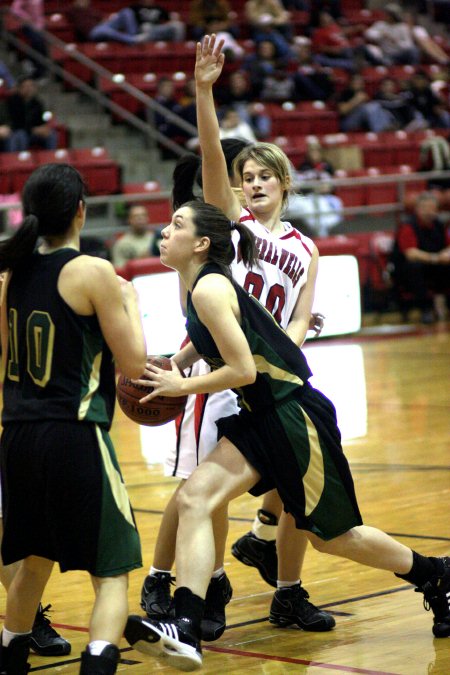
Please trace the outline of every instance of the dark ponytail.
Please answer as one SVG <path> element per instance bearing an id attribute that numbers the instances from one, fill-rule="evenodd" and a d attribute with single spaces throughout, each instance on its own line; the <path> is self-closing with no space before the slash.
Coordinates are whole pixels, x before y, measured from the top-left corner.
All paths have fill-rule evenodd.
<path id="1" fill-rule="evenodd" d="M 174 210 L 176 210 L 185 203 L 196 199 L 194 192 L 194 185 L 196 184 L 201 187 L 201 158 L 197 155 L 193 153 L 186 153 L 177 160 L 173 173 L 172 205 Z"/>
<path id="2" fill-rule="evenodd" d="M 63 236 L 69 229 L 76 214 L 80 201 L 84 201 L 86 193 L 86 187 L 81 176 L 78 171 L 68 164 L 53 163 L 44 165 L 35 170 L 25 183 L 22 194 L 22 202 L 24 214 L 24 218 L 21 225 L 15 234 L 6 240 L 0 242 L 0 272 L 8 269 L 13 270 L 25 264 L 34 251 L 39 237 L 48 238 Z"/>
<path id="3" fill-rule="evenodd" d="M 194 187 L 197 186 L 201 189 L 203 188 L 202 173 L 202 158 L 198 155 L 190 152 L 183 155 L 177 160 L 173 173 L 172 206 L 175 211 L 187 202 L 197 199 L 194 193 Z M 222 149 L 227 166 L 227 170 L 230 181 L 232 181 L 234 176 L 233 167 L 233 162 L 236 156 L 246 147 L 251 144 L 249 142 L 238 138 L 221 139 Z"/>
<path id="4" fill-rule="evenodd" d="M 24 219 L 20 227 L 13 236 L 0 242 L 0 272 L 7 270 L 13 270 L 20 266 L 25 260 L 31 256 L 36 246 L 39 235 L 39 224 L 35 215 L 29 213 Z"/>
<path id="5" fill-rule="evenodd" d="M 220 266 L 226 275 L 231 278 L 230 266 L 234 259 L 236 253 L 232 239 L 232 231 L 236 228 L 240 237 L 239 245 L 241 257 L 247 267 L 252 267 L 258 265 L 258 252 L 253 233 L 243 224 L 230 221 L 221 210 L 214 206 L 195 199 L 182 205 L 190 208 L 193 212 L 193 220 L 197 235 L 201 237 L 206 236 L 210 241 L 210 246 L 208 252 L 208 262 L 213 262 Z"/>

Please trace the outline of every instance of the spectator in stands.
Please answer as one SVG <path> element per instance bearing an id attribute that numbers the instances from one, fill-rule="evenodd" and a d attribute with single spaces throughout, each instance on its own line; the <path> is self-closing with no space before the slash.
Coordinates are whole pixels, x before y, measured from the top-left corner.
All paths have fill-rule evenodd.
<path id="1" fill-rule="evenodd" d="M 413 107 L 418 111 L 429 127 L 434 128 L 450 128 L 450 114 L 443 101 L 433 90 L 431 86 L 431 81 L 427 74 L 422 70 L 417 70 L 411 77 L 407 83 L 408 100 Z"/>
<path id="2" fill-rule="evenodd" d="M 285 10 L 280 0 L 246 0 L 244 7 L 245 11 L 245 16 L 250 26 L 252 38 L 258 43 L 262 41 L 270 41 L 274 43 L 277 49 L 278 56 L 283 57 L 289 57 L 291 53 L 290 42 L 292 38 L 292 26 L 289 21 L 291 17 L 289 12 Z"/>
<path id="3" fill-rule="evenodd" d="M 0 79 L 2 82 L 2 84 L 5 84 L 7 89 L 13 89 L 16 83 L 14 77 L 10 71 L 6 64 L 3 60 L 0 60 Z"/>
<path id="4" fill-rule="evenodd" d="M 297 69 L 294 75 L 295 93 L 296 100 L 320 100 L 324 101 L 330 98 L 334 91 L 334 87 L 330 69 L 319 64 L 312 56 L 310 42 L 307 38 L 305 38 L 296 45 L 296 51 Z"/>
<path id="5" fill-rule="evenodd" d="M 48 58 L 48 49 L 46 40 L 43 33 L 45 27 L 44 0 L 13 0 L 11 7 L 11 11 L 15 16 L 23 21 L 22 31 L 25 37 L 29 40 L 31 48 L 43 57 Z M 30 63 L 31 68 L 28 74 L 37 79 L 45 78 L 47 71 L 47 67 L 37 59 L 30 57 L 26 59 L 25 63 Z"/>
<path id="6" fill-rule="evenodd" d="M 130 260 L 141 258 L 149 257 L 153 246 L 154 234 L 150 229 L 147 209 L 142 205 L 130 205 L 128 215 L 128 222 L 129 230 L 115 242 L 112 248 L 112 262 L 116 268 L 122 267 Z"/>
<path id="7" fill-rule="evenodd" d="M 310 24 L 311 28 L 318 28 L 320 21 L 320 13 L 324 11 L 331 15 L 338 24 L 342 20 L 341 4 L 340 0 L 310 0 L 309 4 L 310 6 Z"/>
<path id="8" fill-rule="evenodd" d="M 195 79 L 192 77 L 186 80 L 183 90 L 178 101 L 178 110 L 175 108 L 175 112 L 187 122 L 196 127 L 197 125 L 196 102 L 196 92 Z"/>
<path id="9" fill-rule="evenodd" d="M 323 149 L 318 139 L 310 139 L 307 145 L 307 150 L 304 161 L 298 166 L 296 178 L 301 184 L 303 190 L 304 188 L 304 183 L 310 181 L 323 181 L 328 183 L 334 174 L 334 167 L 324 158 Z"/>
<path id="10" fill-rule="evenodd" d="M 295 174 L 294 183 L 302 194 L 292 195 L 289 200 L 287 212 L 284 217 L 290 220 L 299 221 L 298 225 L 308 236 L 327 236 L 333 228 L 342 223 L 343 204 L 341 199 L 333 194 L 331 180 L 334 173 L 334 167 L 323 157 L 323 150 L 318 140 L 314 138 L 308 142 L 306 156 Z M 307 185 L 311 181 L 319 181 L 319 184 Z"/>
<path id="11" fill-rule="evenodd" d="M 405 22 L 401 7 L 395 3 L 389 3 L 383 8 L 386 14 L 386 19 L 377 21 L 368 28 L 365 32 L 365 40 L 371 44 L 369 48 L 373 58 L 377 60 L 379 64 L 388 66 L 394 64 L 417 64 L 420 60 L 420 51 L 416 44 L 411 32 L 410 28 Z"/>
<path id="12" fill-rule="evenodd" d="M 169 76 L 163 76 L 158 79 L 157 87 L 154 98 L 155 101 L 168 110 L 176 114 L 180 113 L 180 105 L 176 94 L 175 83 Z M 154 123 L 157 130 L 164 135 L 171 137 L 178 133 L 175 128 L 172 122 L 168 121 L 163 112 L 154 112 Z"/>
<path id="13" fill-rule="evenodd" d="M 165 9 L 155 4 L 153 0 L 142 0 L 137 4 L 123 8 L 93 29 L 89 38 L 96 41 L 103 40 L 112 40 L 132 44 L 142 42 L 163 40 L 179 42 L 184 40 L 186 29 L 185 25 L 176 14 L 171 14 Z"/>
<path id="14" fill-rule="evenodd" d="M 156 94 L 155 92 L 154 100 L 170 112 L 180 115 L 181 107 L 176 92 L 175 84 L 174 80 L 167 76 L 163 76 L 158 79 Z M 167 119 L 163 111 L 154 111 L 152 114 L 153 123 L 157 131 L 163 135 L 177 142 L 183 143 L 186 135 L 185 131 L 180 129 L 177 124 Z M 172 150 L 160 145 L 162 159 L 171 159 L 176 158 Z"/>
<path id="15" fill-rule="evenodd" d="M 362 63 L 365 52 L 365 48 L 352 48 L 351 44 L 344 28 L 335 21 L 331 14 L 325 11 L 321 11 L 319 15 L 319 26 L 312 33 L 312 50 L 314 54 L 314 60 L 324 67 L 340 68 L 349 72 L 355 72 Z M 349 27 L 352 32 L 355 27 Z"/>
<path id="16" fill-rule="evenodd" d="M 257 102 L 253 102 L 248 73 L 243 70 L 237 70 L 230 74 L 227 86 L 218 89 L 216 95 L 216 100 L 220 106 L 228 106 L 232 105 L 234 109 L 238 111 L 241 118 L 252 127 L 258 140 L 266 139 L 270 136 L 271 130 L 271 120 L 269 115 L 264 112 L 264 106 Z"/>
<path id="17" fill-rule="evenodd" d="M 263 40 L 256 44 L 256 48 L 254 54 L 248 56 L 243 63 L 243 68 L 247 71 L 249 78 L 252 98 L 261 100 L 266 78 L 270 76 L 275 77 L 277 73 L 287 73 L 287 59 L 279 53 L 275 44 L 270 40 Z"/>
<path id="18" fill-rule="evenodd" d="M 238 59 L 242 59 L 245 55 L 245 50 L 236 39 L 231 31 L 227 29 L 225 23 L 211 18 L 207 23 L 206 28 L 206 34 L 215 34 L 217 39 L 223 41 L 223 51 L 229 63 Z"/>
<path id="19" fill-rule="evenodd" d="M 291 74 L 282 69 L 277 69 L 264 77 L 260 97 L 262 101 L 278 102 L 282 103 L 296 98 L 296 89 L 294 80 Z"/>
<path id="20" fill-rule="evenodd" d="M 22 76 L 18 81 L 17 92 L 8 97 L 5 102 L 10 124 L 11 132 L 7 140 L 9 147 L 9 151 L 25 151 L 34 146 L 50 150 L 57 148 L 57 134 L 50 124 L 51 114 L 45 108 L 37 93 L 37 86 L 35 80 L 29 76 Z"/>
<path id="21" fill-rule="evenodd" d="M 211 21 L 215 22 L 216 28 L 214 32 L 221 31 L 229 32 L 236 37 L 237 33 L 232 24 L 232 17 L 231 6 L 228 0 L 191 0 L 189 10 L 189 15 L 188 22 L 190 26 L 192 37 L 196 40 L 200 40 L 210 29 L 208 26 Z"/>
<path id="22" fill-rule="evenodd" d="M 437 42 L 433 39 L 425 28 L 421 25 L 417 24 L 413 12 L 409 11 L 405 11 L 403 17 L 410 30 L 412 37 L 420 51 L 422 56 L 426 58 L 431 63 L 437 63 L 443 65 L 448 65 L 450 61 L 450 57 L 448 55 Z"/>
<path id="23" fill-rule="evenodd" d="M 12 135 L 11 120 L 8 108 L 7 109 L 6 101 L 2 100 L 4 101 L 0 101 L 0 152 L 12 152 Z"/>
<path id="24" fill-rule="evenodd" d="M 384 109 L 390 113 L 395 121 L 396 128 L 408 131 L 412 131 L 423 128 L 426 124 L 423 117 L 412 104 L 411 99 L 405 91 L 398 89 L 396 81 L 393 78 L 387 77 L 381 80 L 378 88 L 373 97 L 374 101 L 379 102 Z"/>
<path id="25" fill-rule="evenodd" d="M 356 131 L 364 131 L 379 132 L 396 128 L 396 122 L 394 117 L 390 111 L 384 109 L 380 101 L 371 100 L 368 94 L 365 90 L 365 85 L 363 77 L 358 74 L 354 74 L 351 79 L 347 88 L 342 91 L 337 100 L 337 107 L 340 117 L 340 129 L 345 132 Z"/>
<path id="26" fill-rule="evenodd" d="M 80 42 L 95 41 L 95 39 L 91 34 L 95 27 L 102 23 L 104 19 L 104 13 L 96 7 L 91 5 L 91 0 L 74 0 L 72 5 L 65 11 L 66 18 L 71 24 L 75 33 L 75 39 Z"/>
<path id="27" fill-rule="evenodd" d="M 423 323 L 432 323 L 436 318 L 445 318 L 444 300 L 446 295 L 448 303 L 450 288 L 450 233 L 438 216 L 438 202 L 433 193 L 423 192 L 417 199 L 414 213 L 404 217 L 397 230 L 393 258 L 395 268 L 394 281 L 398 288 L 412 293 L 415 305 L 421 310 Z"/>
<path id="28" fill-rule="evenodd" d="M 256 142 L 256 135 L 250 124 L 241 117 L 238 109 L 234 108 L 233 106 L 229 106 L 219 112 L 220 139 L 235 138 L 251 142 Z"/>

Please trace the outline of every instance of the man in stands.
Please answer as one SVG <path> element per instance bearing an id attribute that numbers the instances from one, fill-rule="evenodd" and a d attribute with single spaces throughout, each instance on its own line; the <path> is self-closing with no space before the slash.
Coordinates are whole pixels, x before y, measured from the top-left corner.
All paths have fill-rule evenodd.
<path id="1" fill-rule="evenodd" d="M 405 216 L 399 226 L 396 236 L 393 258 L 395 269 L 394 279 L 398 288 L 413 295 L 413 304 L 421 310 L 423 323 L 431 323 L 437 319 L 444 319 L 446 314 L 446 295 L 448 301 L 450 294 L 450 233 L 438 216 L 438 200 L 430 191 L 419 194 L 413 214 Z"/>

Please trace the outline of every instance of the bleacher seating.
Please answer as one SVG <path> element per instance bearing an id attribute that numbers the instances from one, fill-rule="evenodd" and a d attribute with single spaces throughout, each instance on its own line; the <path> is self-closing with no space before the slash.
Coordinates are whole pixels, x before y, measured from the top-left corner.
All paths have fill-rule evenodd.
<path id="1" fill-rule="evenodd" d="M 119 164 L 110 158 L 109 154 L 104 148 L 70 149 L 61 148 L 61 149 L 47 151 L 41 150 L 34 150 L 16 153 L 0 153 L 0 181 L 1 191 L 6 194 L 20 192 L 28 177 L 40 164 L 52 162 L 68 162 L 78 169 L 86 181 L 91 195 L 102 195 L 116 193 L 121 191 L 121 170 Z"/>
<path id="2" fill-rule="evenodd" d="M 147 210 L 149 218 L 149 223 L 153 225 L 165 224 L 170 222 L 172 211 L 171 203 L 169 199 L 161 197 L 155 200 L 143 202 L 143 203 Z M 160 190 L 160 186 L 158 182 L 154 181 L 150 181 L 142 183 L 125 184 L 123 188 L 124 194 L 133 194 L 137 195 L 142 194 L 157 194 Z"/>

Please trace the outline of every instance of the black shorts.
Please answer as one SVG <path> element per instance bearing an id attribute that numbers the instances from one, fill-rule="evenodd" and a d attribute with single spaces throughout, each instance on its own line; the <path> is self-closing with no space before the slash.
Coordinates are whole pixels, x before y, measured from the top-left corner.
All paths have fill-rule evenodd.
<path id="1" fill-rule="evenodd" d="M 62 572 L 69 570 L 85 570 L 95 576 L 103 577 L 119 575 L 142 566 L 140 543 L 133 514 L 111 441 L 107 432 L 94 424 L 68 421 L 44 421 L 6 424 L 1 437 L 1 471 L 4 531 L 1 551 L 4 564 L 9 564 L 32 555 L 46 558 L 58 562 Z"/>
<path id="2" fill-rule="evenodd" d="M 331 539 L 362 523 L 350 470 L 341 445 L 340 433 L 333 404 L 319 391 L 306 384 L 299 393 L 299 397 L 285 400 L 261 413 L 243 411 L 238 415 L 223 418 L 218 421 L 219 436 L 224 436 L 230 440 L 260 474 L 261 479 L 249 492 L 256 497 L 274 488 L 278 490 L 286 511 L 292 514 L 298 528 L 308 530 L 325 540 Z"/>

